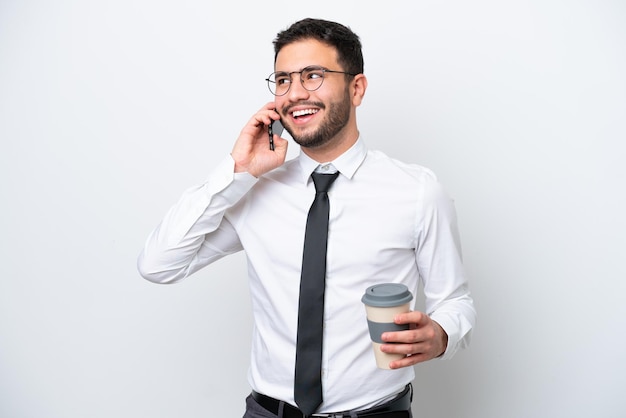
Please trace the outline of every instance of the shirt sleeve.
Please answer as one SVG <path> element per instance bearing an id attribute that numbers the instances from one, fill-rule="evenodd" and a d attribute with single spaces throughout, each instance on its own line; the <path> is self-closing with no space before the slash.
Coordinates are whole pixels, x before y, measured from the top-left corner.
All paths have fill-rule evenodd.
<path id="1" fill-rule="evenodd" d="M 182 280 L 205 266 L 225 256 L 242 250 L 236 231 L 224 216 L 225 212 L 242 198 L 256 183 L 258 179 L 248 173 L 234 173 L 234 162 L 229 154 L 212 172 L 204 184 L 187 189 L 176 204 L 170 208 L 162 221 L 149 235 L 137 262 L 138 271 L 145 279 L 157 283 L 172 283 Z"/>
<path id="2" fill-rule="evenodd" d="M 470 293 L 466 274 L 463 266 L 461 246 L 454 203 L 437 181 L 427 182 L 422 201 L 421 219 L 416 250 L 416 258 L 421 280 L 423 280 L 426 312 L 431 318 L 441 325 L 448 336 L 448 345 L 441 359 L 449 359 L 460 349 L 469 345 L 472 330 L 476 321 L 476 313 Z"/>

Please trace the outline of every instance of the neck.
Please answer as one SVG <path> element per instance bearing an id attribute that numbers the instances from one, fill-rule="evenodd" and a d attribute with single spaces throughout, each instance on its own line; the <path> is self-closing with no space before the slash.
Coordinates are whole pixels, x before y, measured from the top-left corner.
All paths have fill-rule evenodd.
<path id="1" fill-rule="evenodd" d="M 334 160 L 351 148 L 356 142 L 359 136 L 359 132 L 355 128 L 354 132 L 346 133 L 333 139 L 333 140 L 321 146 L 312 148 L 310 147 L 301 147 L 302 152 L 312 159 L 320 163 L 330 162 Z"/>

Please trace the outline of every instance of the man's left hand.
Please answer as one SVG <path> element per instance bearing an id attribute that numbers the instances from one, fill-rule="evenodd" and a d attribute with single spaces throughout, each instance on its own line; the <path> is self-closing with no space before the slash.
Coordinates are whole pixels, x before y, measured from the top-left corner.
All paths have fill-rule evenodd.
<path id="1" fill-rule="evenodd" d="M 390 365 L 391 369 L 396 369 L 409 366 L 435 358 L 443 354 L 447 347 L 447 341 L 448 337 L 446 333 L 440 325 L 423 312 L 415 311 L 396 315 L 394 322 L 399 325 L 404 324 L 409 324 L 409 330 L 394 332 L 386 332 L 382 334 L 382 340 L 387 343 L 395 343 L 393 344 L 383 344 L 380 349 L 386 353 L 394 353 L 407 355 L 403 359 L 391 362 Z"/>

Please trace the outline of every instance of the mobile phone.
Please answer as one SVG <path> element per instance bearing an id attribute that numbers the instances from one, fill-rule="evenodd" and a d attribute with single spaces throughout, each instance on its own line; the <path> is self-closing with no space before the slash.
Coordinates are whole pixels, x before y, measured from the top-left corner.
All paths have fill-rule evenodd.
<path id="1" fill-rule="evenodd" d="M 269 141 L 270 150 L 274 150 L 274 144 L 273 135 L 276 134 L 279 136 L 281 135 L 284 129 L 284 127 L 281 122 L 280 120 L 276 120 L 274 121 L 268 125 L 268 129 Z"/>

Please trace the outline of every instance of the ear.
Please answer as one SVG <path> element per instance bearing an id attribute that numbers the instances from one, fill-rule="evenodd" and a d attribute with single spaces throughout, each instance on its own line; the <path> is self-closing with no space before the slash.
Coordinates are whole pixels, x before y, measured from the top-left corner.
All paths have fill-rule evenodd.
<path id="1" fill-rule="evenodd" d="M 366 91 L 367 87 L 367 79 L 364 74 L 357 74 L 353 79 L 351 92 L 352 94 L 352 104 L 356 107 L 360 105 L 362 101 Z"/>

